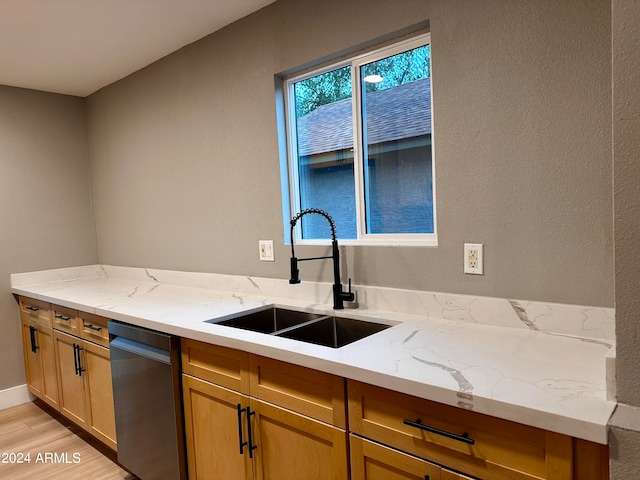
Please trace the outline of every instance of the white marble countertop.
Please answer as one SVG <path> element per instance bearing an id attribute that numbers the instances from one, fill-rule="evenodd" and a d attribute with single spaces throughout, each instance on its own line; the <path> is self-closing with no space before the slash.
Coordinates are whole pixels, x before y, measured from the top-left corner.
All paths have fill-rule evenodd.
<path id="1" fill-rule="evenodd" d="M 224 319 L 268 304 L 311 311 L 333 312 L 330 305 L 288 297 L 245 293 L 237 284 L 239 277 L 230 277 L 226 283 L 216 276 L 218 289 L 203 288 L 197 274 L 181 285 L 159 281 L 159 271 L 118 267 L 91 266 L 33 273 L 12 275 L 12 292 L 164 332 L 278 359 L 443 403 L 603 444 L 607 443 L 607 424 L 616 404 L 606 399 L 605 358 L 613 342 L 607 339 L 583 338 L 528 328 L 515 328 L 371 309 L 344 309 L 339 316 L 392 324 L 391 328 L 338 349 L 207 323 L 211 319 Z M 315 284 L 313 289 L 331 289 L 329 284 Z M 249 280 L 259 292 L 257 282 Z"/>

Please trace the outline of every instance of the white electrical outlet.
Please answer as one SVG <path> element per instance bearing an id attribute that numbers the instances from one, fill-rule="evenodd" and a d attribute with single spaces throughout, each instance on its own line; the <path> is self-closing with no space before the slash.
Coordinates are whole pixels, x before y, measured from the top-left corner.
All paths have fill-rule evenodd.
<path id="1" fill-rule="evenodd" d="M 470 244 L 464 243 L 464 274 L 470 274 L 483 275 L 483 244 Z"/>
<path id="2" fill-rule="evenodd" d="M 259 240 L 259 257 L 260 261 L 269 261 L 274 262 L 274 257 L 273 240 Z"/>

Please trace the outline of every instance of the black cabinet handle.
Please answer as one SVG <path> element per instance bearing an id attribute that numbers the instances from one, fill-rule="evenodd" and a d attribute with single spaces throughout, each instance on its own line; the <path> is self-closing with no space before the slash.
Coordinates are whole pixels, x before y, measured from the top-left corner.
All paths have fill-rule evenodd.
<path id="1" fill-rule="evenodd" d="M 70 321 L 71 317 L 67 317 L 60 315 L 55 315 L 55 318 L 66 322 Z"/>
<path id="2" fill-rule="evenodd" d="M 74 356 L 74 360 L 75 374 L 78 375 L 79 368 L 78 365 L 78 360 L 77 349 L 78 345 L 74 343 L 73 346 L 74 353 L 73 354 Z"/>
<path id="3" fill-rule="evenodd" d="M 85 370 L 82 366 L 81 361 L 81 356 L 80 352 L 84 349 L 79 345 L 74 343 L 73 345 L 74 353 L 74 361 L 75 371 L 76 375 L 81 376 L 82 376 L 82 372 L 86 371 Z"/>
<path id="4" fill-rule="evenodd" d="M 38 312 L 39 310 L 39 308 L 31 306 L 28 306 L 24 307 L 28 310 L 29 310 L 33 312 Z"/>
<path id="5" fill-rule="evenodd" d="M 80 345 L 76 345 L 78 371 L 77 372 L 79 376 L 82 376 L 82 372 L 86 371 L 85 370 L 82 366 L 81 359 L 81 353 L 80 353 L 83 349 Z"/>
<path id="6" fill-rule="evenodd" d="M 422 424 L 420 418 L 415 421 L 404 419 L 404 424 L 426 431 L 459 441 L 468 444 L 473 445 L 475 442 L 475 440 L 469 437 L 467 433 L 464 433 L 461 435 L 454 434 L 440 429 Z"/>
<path id="7" fill-rule="evenodd" d="M 242 422 L 242 414 L 245 410 L 246 409 L 242 408 L 240 403 L 237 404 L 238 424 L 238 429 L 239 445 L 240 455 L 244 455 L 244 447 L 249 445 L 247 441 L 243 441 Z"/>
<path id="8" fill-rule="evenodd" d="M 91 324 L 84 324 L 84 327 L 94 331 L 99 332 L 102 330 L 102 327 L 95 327 Z"/>
<path id="9" fill-rule="evenodd" d="M 36 354 L 39 348 L 36 343 L 35 332 L 38 330 L 34 327 L 29 325 L 30 334 L 31 352 Z"/>
<path id="10" fill-rule="evenodd" d="M 251 421 L 251 416 L 256 414 L 255 413 L 251 411 L 249 406 L 247 406 L 246 409 L 247 415 L 248 437 L 249 457 L 253 459 L 253 450 L 258 449 L 257 445 L 253 445 L 253 439 Z"/>

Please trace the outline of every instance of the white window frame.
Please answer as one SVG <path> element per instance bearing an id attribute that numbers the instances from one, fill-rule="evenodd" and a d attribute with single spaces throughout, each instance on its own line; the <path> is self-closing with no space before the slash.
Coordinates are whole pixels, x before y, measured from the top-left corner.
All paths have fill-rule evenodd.
<path id="1" fill-rule="evenodd" d="M 286 239 L 290 228 L 289 220 L 298 212 L 300 195 L 298 177 L 297 136 L 295 118 L 294 84 L 312 77 L 347 66 L 351 66 L 352 85 L 356 86 L 352 101 L 354 144 L 354 163 L 357 239 L 344 239 L 338 237 L 341 245 L 419 246 L 437 246 L 436 183 L 435 167 L 433 102 L 431 100 L 431 133 L 433 212 L 434 233 L 416 234 L 371 234 L 366 231 L 366 217 L 363 146 L 360 66 L 416 48 L 430 44 L 430 34 L 426 33 L 382 48 L 349 58 L 303 74 L 287 78 L 284 83 L 284 99 L 286 116 L 287 162 L 289 174 L 288 182 L 290 215 L 284 222 Z M 301 235 L 301 221 L 294 228 L 294 244 L 309 245 L 330 245 L 330 239 L 303 239 Z M 431 69 L 430 82 L 433 74 Z"/>

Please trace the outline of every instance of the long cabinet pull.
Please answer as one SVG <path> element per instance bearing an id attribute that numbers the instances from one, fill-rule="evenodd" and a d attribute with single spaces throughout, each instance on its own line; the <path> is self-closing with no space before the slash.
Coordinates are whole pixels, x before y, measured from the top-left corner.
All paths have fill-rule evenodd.
<path id="1" fill-rule="evenodd" d="M 473 445 L 475 442 L 475 440 L 469 437 L 467 433 L 463 433 L 462 435 L 459 435 L 442 430 L 437 428 L 422 424 L 420 419 L 413 421 L 404 418 L 404 424 L 426 431 L 452 439 L 468 444 Z"/>
<path id="2" fill-rule="evenodd" d="M 74 356 L 74 360 L 75 374 L 78 375 L 79 368 L 78 365 L 78 360 L 77 349 L 78 345 L 74 343 L 73 346 L 74 353 L 73 354 Z"/>
<path id="3" fill-rule="evenodd" d="M 238 429 L 239 445 L 240 455 L 244 455 L 244 447 L 249 445 L 247 441 L 243 441 L 242 420 L 242 414 L 246 409 L 242 408 L 240 403 L 237 404 L 238 424 Z"/>
<path id="4" fill-rule="evenodd" d="M 253 459 L 253 450 L 258 449 L 257 445 L 253 445 L 253 438 L 251 422 L 251 415 L 255 415 L 255 411 L 251 411 L 249 406 L 246 407 L 247 417 L 248 442 L 249 452 L 249 457 Z"/>
<path id="5" fill-rule="evenodd" d="M 82 367 L 81 354 L 80 352 L 84 349 L 79 345 L 76 345 L 77 359 L 78 371 L 78 375 L 82 377 L 82 373 L 86 370 Z"/>
<path id="6" fill-rule="evenodd" d="M 38 312 L 39 310 L 39 308 L 31 306 L 28 306 L 24 307 L 28 310 L 29 310 L 33 312 Z"/>
<path id="7" fill-rule="evenodd" d="M 35 334 L 37 330 L 36 328 L 30 325 L 29 327 L 30 333 L 31 352 L 36 354 L 39 348 L 36 343 L 36 336 Z"/>
<path id="8" fill-rule="evenodd" d="M 67 317 L 57 314 L 59 315 L 55 315 L 55 318 L 66 322 L 70 321 L 71 317 Z"/>
<path id="9" fill-rule="evenodd" d="M 91 324 L 84 324 L 84 327 L 91 330 L 98 332 L 102 331 L 102 327 L 95 327 Z"/>

